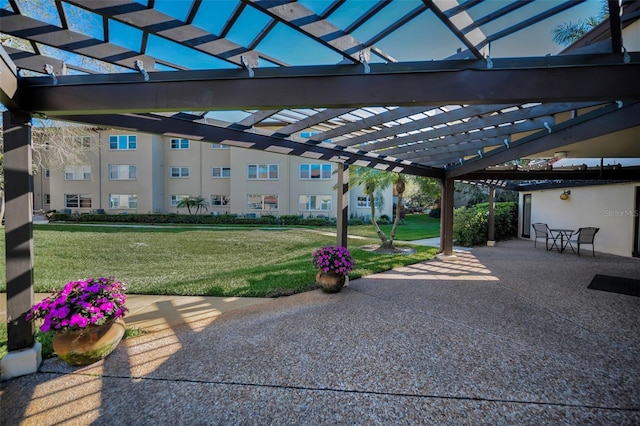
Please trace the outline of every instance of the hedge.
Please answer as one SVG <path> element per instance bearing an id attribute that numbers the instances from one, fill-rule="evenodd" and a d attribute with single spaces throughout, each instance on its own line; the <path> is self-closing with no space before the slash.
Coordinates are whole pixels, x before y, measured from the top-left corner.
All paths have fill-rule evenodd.
<path id="1" fill-rule="evenodd" d="M 455 209 L 454 214 L 453 236 L 456 244 L 469 247 L 486 243 L 488 239 L 488 203 L 480 203 L 471 207 L 462 207 Z M 495 240 L 498 241 L 513 238 L 517 236 L 518 222 L 518 203 L 514 202 L 502 202 L 500 203 L 495 203 Z"/>
<path id="2" fill-rule="evenodd" d="M 90 213 L 82 214 L 71 214 L 56 212 L 46 214 L 50 222 L 102 223 L 162 224 L 204 224 L 227 225 L 295 225 L 318 226 L 328 226 L 335 225 L 335 219 L 325 218 L 304 218 L 298 215 L 285 215 L 278 217 L 271 215 L 265 215 L 255 218 L 243 217 L 233 214 L 213 215 L 163 214 L 94 214 Z"/>

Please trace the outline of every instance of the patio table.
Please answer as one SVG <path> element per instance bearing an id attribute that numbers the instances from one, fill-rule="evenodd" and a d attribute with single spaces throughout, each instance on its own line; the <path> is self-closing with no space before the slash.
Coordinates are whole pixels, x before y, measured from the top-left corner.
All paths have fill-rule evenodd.
<path id="1" fill-rule="evenodd" d="M 575 230 L 569 229 L 565 229 L 557 228 L 555 229 L 550 229 L 554 242 L 552 246 L 556 247 L 560 253 L 563 253 L 567 245 L 571 245 L 570 240 Z M 557 245 L 557 240 L 559 236 L 560 240 L 560 246 Z M 553 233 L 557 233 L 554 237 Z M 571 247 L 573 251 L 573 247 L 571 246 Z"/>

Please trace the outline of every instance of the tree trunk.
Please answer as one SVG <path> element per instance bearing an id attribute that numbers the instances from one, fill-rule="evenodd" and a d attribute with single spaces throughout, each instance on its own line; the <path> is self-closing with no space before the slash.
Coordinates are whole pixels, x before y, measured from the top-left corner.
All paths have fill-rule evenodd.
<path id="1" fill-rule="evenodd" d="M 381 241 L 383 246 L 388 243 L 387 242 L 387 238 L 380 228 L 375 218 L 375 209 L 374 196 L 372 192 L 369 196 L 372 220 L 372 224 L 374 225 L 376 232 Z"/>
<path id="2" fill-rule="evenodd" d="M 393 248 L 393 243 L 397 229 L 397 227 L 400 221 L 401 211 L 403 196 L 406 188 L 406 184 L 403 179 L 399 179 L 395 184 L 395 188 L 398 195 L 398 198 L 396 206 L 396 212 L 393 224 L 390 235 L 390 244 Z"/>
<path id="3" fill-rule="evenodd" d="M 396 206 L 396 213 L 390 235 L 390 245 L 393 246 L 393 243 L 398 225 L 400 221 L 401 210 L 403 197 L 403 192 L 399 192 L 398 195 L 398 200 Z"/>

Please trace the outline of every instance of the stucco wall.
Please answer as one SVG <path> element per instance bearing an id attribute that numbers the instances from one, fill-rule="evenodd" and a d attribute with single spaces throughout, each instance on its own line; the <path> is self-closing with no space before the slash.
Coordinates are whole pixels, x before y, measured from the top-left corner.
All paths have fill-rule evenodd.
<path id="1" fill-rule="evenodd" d="M 571 192 L 569 199 L 564 201 L 559 198 L 564 189 L 551 189 L 520 192 L 519 236 L 522 232 L 522 214 L 523 196 L 531 193 L 531 223 L 541 222 L 547 223 L 550 228 L 564 228 L 576 230 L 581 227 L 594 226 L 600 228 L 595 240 L 595 251 L 630 257 L 633 249 L 634 217 L 638 212 L 634 210 L 635 189 L 640 183 L 615 184 L 614 185 L 581 187 L 568 188 Z M 535 236 L 531 230 L 531 240 Z M 591 246 L 586 246 L 587 250 L 591 250 Z"/>

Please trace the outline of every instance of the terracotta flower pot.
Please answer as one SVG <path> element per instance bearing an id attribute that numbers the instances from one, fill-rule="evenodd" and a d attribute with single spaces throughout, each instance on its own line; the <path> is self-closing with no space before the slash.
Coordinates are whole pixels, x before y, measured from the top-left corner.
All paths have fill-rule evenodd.
<path id="1" fill-rule="evenodd" d="M 98 361 L 109 355 L 117 346 L 124 335 L 125 329 L 125 322 L 120 318 L 101 325 L 91 325 L 82 329 L 70 331 L 62 331 L 55 334 L 53 342 L 53 348 L 58 357 L 69 364 L 74 366 L 87 365 Z"/>
<path id="2" fill-rule="evenodd" d="M 346 280 L 346 276 L 332 272 L 327 273 L 320 271 L 316 273 L 316 282 L 320 285 L 322 290 L 327 293 L 336 293 L 340 291 L 344 285 Z"/>

